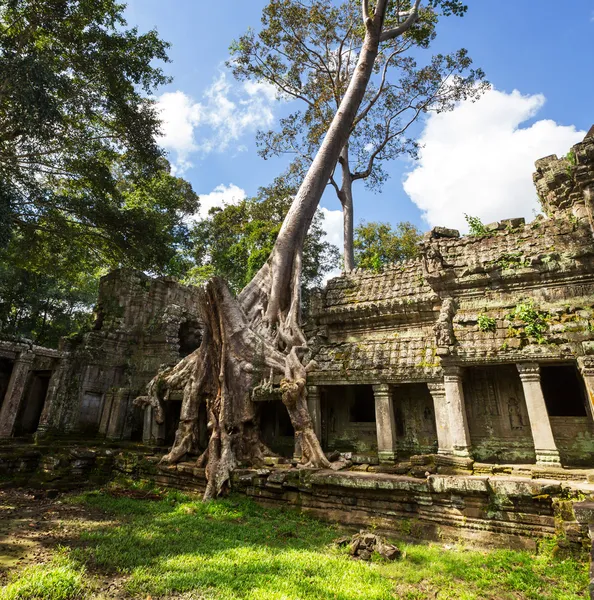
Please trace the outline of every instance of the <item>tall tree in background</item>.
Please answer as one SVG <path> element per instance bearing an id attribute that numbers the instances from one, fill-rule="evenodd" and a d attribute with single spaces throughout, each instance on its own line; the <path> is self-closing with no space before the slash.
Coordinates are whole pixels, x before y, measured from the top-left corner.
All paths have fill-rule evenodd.
<path id="1" fill-rule="evenodd" d="M 380 271 L 385 266 L 404 260 L 415 258 L 418 253 L 418 245 L 422 238 L 422 233 L 412 224 L 408 222 L 398 223 L 394 230 L 389 223 L 371 222 L 367 223 L 361 223 L 355 228 L 354 249 L 356 262 L 359 267 L 376 271 Z"/>
<path id="2" fill-rule="evenodd" d="M 166 45 L 153 30 L 141 36 L 136 29 L 127 29 L 122 14 L 124 6 L 113 0 L 0 0 L 0 235 L 0 330 L 3 334 L 24 335 L 39 343 L 55 345 L 59 337 L 86 318 L 100 272 L 123 264 L 157 273 L 182 273 L 178 250 L 188 244 L 188 232 L 182 217 L 197 211 L 198 199 L 187 182 L 170 175 L 168 164 L 156 142 L 160 121 L 150 94 L 168 79 L 154 63 L 167 60 Z"/>
<path id="3" fill-rule="evenodd" d="M 168 79 L 154 62 L 167 61 L 166 46 L 154 30 L 142 35 L 134 28 L 128 30 L 122 15 L 124 6 L 113 0 L 0 0 L 0 193 L 0 240 L 5 246 L 11 234 L 32 237 L 36 232 L 66 239 L 84 236 L 88 242 L 106 247 L 123 262 L 130 259 L 151 267 L 156 248 L 164 241 L 145 234 L 156 230 L 152 225 L 153 215 L 140 202 L 133 207 L 120 184 L 123 179 L 133 185 L 158 175 L 163 168 L 156 139 L 160 123 L 151 94 Z"/>
<path id="4" fill-rule="evenodd" d="M 413 5 L 395 0 L 361 1 L 365 35 L 351 79 L 320 147 L 310 166 L 285 218 L 269 258 L 236 299 L 222 279 L 214 277 L 201 289 L 198 307 L 201 313 L 203 339 L 199 348 L 176 365 L 159 373 L 148 386 L 148 394 L 136 402 L 153 404 L 157 414 L 162 414 L 162 403 L 172 390 L 183 390 L 180 421 L 173 447 L 162 461 L 175 463 L 188 453 L 197 450 L 197 428 L 200 403 L 205 401 L 210 433 L 208 448 L 199 458 L 198 465 L 204 465 L 207 481 L 205 499 L 225 492 L 232 470 L 241 463 L 260 464 L 267 449 L 262 442 L 252 396 L 255 385 L 261 389 L 273 386 L 277 377 L 282 376 L 280 390 L 302 452 L 302 464 L 319 467 L 331 466 L 316 436 L 307 407 L 306 373 L 313 365 L 309 362 L 307 342 L 300 325 L 302 262 L 304 242 L 322 196 L 366 94 L 380 46 L 425 25 L 419 22 L 420 0 L 415 0 Z M 465 8 L 456 0 L 429 0 L 431 10 L 461 13 Z"/>
<path id="5" fill-rule="evenodd" d="M 264 264 L 270 255 L 296 190 L 285 182 L 283 178 L 277 178 L 272 185 L 260 188 L 257 196 L 222 208 L 211 209 L 208 219 L 198 222 L 192 232 L 193 257 L 196 265 L 190 271 L 185 280 L 190 283 L 203 283 L 215 275 L 224 277 L 233 292 L 238 293 L 248 284 Z M 304 243 L 303 258 L 302 290 L 306 293 L 309 288 L 320 285 L 324 275 L 338 267 L 338 248 L 324 241 L 323 216 L 318 210 Z"/>
<path id="6" fill-rule="evenodd" d="M 22 229 L 14 232 L 5 248 L 0 250 L 0 334 L 28 338 L 38 344 L 55 347 L 62 336 L 72 333 L 88 323 L 96 297 L 99 277 L 112 269 L 123 265 L 159 274 L 182 276 L 191 265 L 187 257 L 191 244 L 190 233 L 183 216 L 197 211 L 199 202 L 189 183 L 168 173 L 163 167 L 151 178 L 135 182 L 119 179 L 116 183 L 121 198 L 123 218 L 118 220 L 114 214 L 113 231 L 108 234 L 95 230 L 64 215 L 54 214 L 50 226 L 46 227 L 46 219 L 39 219 L 39 227 Z M 129 238 L 147 236 L 147 243 L 137 246 L 128 255 L 124 254 Z"/>
<path id="7" fill-rule="evenodd" d="M 329 126 L 345 95 L 356 66 L 365 33 L 360 20 L 360 0 L 344 0 L 338 4 L 329 0 L 270 0 L 263 13 L 261 31 L 250 30 L 231 46 L 232 56 L 229 64 L 237 78 L 265 82 L 273 86 L 281 98 L 300 101 L 303 107 L 281 119 L 277 130 L 260 133 L 258 137 L 262 157 L 285 155 L 294 157 L 291 169 L 300 181 L 311 163 Z M 344 222 L 344 265 L 347 271 L 355 267 L 353 240 L 353 182 L 363 180 L 369 189 L 379 191 L 388 176 L 383 163 L 405 153 L 415 154 L 416 144 L 408 135 L 409 128 L 424 112 L 450 110 L 458 100 L 479 96 L 484 87 L 482 70 L 470 70 L 471 60 L 464 49 L 448 55 L 437 54 L 424 66 L 419 66 L 415 57 L 421 49 L 426 49 L 435 37 L 439 14 L 435 9 L 441 2 L 429 2 L 419 15 L 416 26 L 400 36 L 383 41 L 374 65 L 373 74 L 360 107 L 349 129 L 349 136 L 339 155 L 340 179 L 336 172 L 331 173 L 329 179 L 343 208 Z M 391 2 L 385 17 L 387 23 L 395 23 L 411 3 L 407 1 Z M 462 15 L 466 8 L 451 4 L 443 13 Z"/>

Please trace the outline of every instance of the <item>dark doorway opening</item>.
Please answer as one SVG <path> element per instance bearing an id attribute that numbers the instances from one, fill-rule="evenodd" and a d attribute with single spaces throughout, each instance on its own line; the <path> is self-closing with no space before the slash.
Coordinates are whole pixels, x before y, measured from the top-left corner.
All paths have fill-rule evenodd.
<path id="1" fill-rule="evenodd" d="M 270 449 L 284 457 L 291 458 L 294 452 L 294 429 L 291 423 L 287 409 L 280 399 L 279 400 L 265 401 L 256 403 L 261 432 L 263 441 Z"/>
<path id="2" fill-rule="evenodd" d="M 166 445 L 171 446 L 175 440 L 175 435 L 178 428 L 181 414 L 181 409 L 182 401 L 178 401 L 170 400 L 164 403 L 165 421 L 165 441 Z"/>
<path id="3" fill-rule="evenodd" d="M 8 388 L 9 382 L 13 367 L 13 361 L 4 358 L 0 358 L 0 407 L 1 407 Z"/>
<path id="4" fill-rule="evenodd" d="M 181 358 L 187 356 L 196 350 L 200 345 L 202 341 L 202 335 L 200 323 L 194 320 L 189 320 L 182 322 L 178 330 L 179 346 L 179 354 Z"/>
<path id="5" fill-rule="evenodd" d="M 559 365 L 541 366 L 541 384 L 546 405 L 549 416 L 574 417 L 583 417 L 587 416 L 585 391 L 584 386 L 576 366 L 571 364 Z"/>
<path id="6" fill-rule="evenodd" d="M 15 425 L 15 436 L 29 435 L 36 432 L 44 405 L 51 375 L 51 371 L 36 371 L 32 373 L 24 403 L 22 405 L 21 413 L 17 417 Z"/>
<path id="7" fill-rule="evenodd" d="M 350 421 L 353 422 L 366 423 L 375 422 L 375 400 L 372 385 L 357 385 L 352 387 L 354 392 L 354 397 L 353 402 L 350 407 Z"/>

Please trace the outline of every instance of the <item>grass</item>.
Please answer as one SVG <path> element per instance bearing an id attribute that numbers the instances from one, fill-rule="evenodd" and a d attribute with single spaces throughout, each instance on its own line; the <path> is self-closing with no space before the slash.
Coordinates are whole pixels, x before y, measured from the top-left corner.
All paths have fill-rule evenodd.
<path id="1" fill-rule="evenodd" d="M 56 555 L 49 564 L 37 565 L 24 568 L 13 581 L 6 585 L 0 592 L 0 600 L 77 600 L 86 597 L 87 585 L 85 578 L 85 570 L 68 557 L 66 551 L 58 549 Z"/>
<path id="2" fill-rule="evenodd" d="M 56 599 L 75 600 L 96 593 L 98 579 L 123 579 L 123 592 L 128 596 L 140 598 L 178 597 L 187 592 L 194 598 L 279 600 L 300 599 L 372 600 L 437 598 L 444 599 L 512 599 L 565 600 L 585 598 L 588 582 L 586 556 L 558 558 L 551 543 L 545 544 L 539 554 L 504 550 L 480 551 L 426 544 L 413 545 L 399 544 L 406 554 L 404 559 L 390 564 L 376 557 L 370 564 L 352 560 L 344 549 L 338 549 L 331 542 L 342 534 L 336 527 L 313 520 L 295 510 L 263 508 L 242 497 L 204 503 L 178 493 L 165 493 L 161 500 L 145 500 L 119 497 L 96 490 L 70 500 L 107 514 L 111 522 L 103 526 L 79 524 L 68 548 L 60 550 L 51 564 L 25 570 L 0 592 L 0 600 Z"/>

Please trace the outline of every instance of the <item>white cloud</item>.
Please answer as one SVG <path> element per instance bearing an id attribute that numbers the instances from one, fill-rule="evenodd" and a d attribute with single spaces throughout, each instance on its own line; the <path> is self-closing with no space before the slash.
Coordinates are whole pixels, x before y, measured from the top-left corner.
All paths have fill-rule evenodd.
<path id="1" fill-rule="evenodd" d="M 464 213 L 479 217 L 486 223 L 506 218 L 522 216 L 531 220 L 534 209 L 539 209 L 537 197 L 532 181 L 535 160 L 551 154 L 564 155 L 572 145 L 582 140 L 585 134 L 572 126 L 561 126 L 551 120 L 540 120 L 525 128 L 520 128 L 521 124 L 535 116 L 545 103 L 544 95 L 523 95 L 515 90 L 510 94 L 492 89 L 478 101 L 461 103 L 451 112 L 431 115 L 427 120 L 420 141 L 422 147 L 419 160 L 404 179 L 404 190 L 421 210 L 424 218 L 430 226 L 442 225 L 467 230 Z"/>
<path id="2" fill-rule="evenodd" d="M 163 122 L 160 143 L 167 150 L 174 153 L 173 166 L 175 172 L 180 173 L 192 166 L 189 155 L 198 153 L 203 155 L 214 152 L 225 152 L 233 145 L 237 152 L 245 151 L 245 145 L 237 143 L 245 134 L 272 125 L 274 118 L 273 108 L 276 102 L 276 93 L 271 85 L 263 83 L 245 82 L 239 86 L 229 83 L 226 72 L 221 72 L 204 94 L 202 101 L 196 101 L 182 91 L 168 92 L 157 98 L 157 105 Z"/>
<path id="3" fill-rule="evenodd" d="M 228 185 L 221 184 L 215 187 L 213 191 L 207 194 L 199 194 L 200 200 L 200 207 L 198 212 L 186 219 L 186 223 L 190 224 L 208 218 L 209 210 L 214 207 L 222 207 L 239 203 L 246 198 L 246 191 L 232 183 Z"/>

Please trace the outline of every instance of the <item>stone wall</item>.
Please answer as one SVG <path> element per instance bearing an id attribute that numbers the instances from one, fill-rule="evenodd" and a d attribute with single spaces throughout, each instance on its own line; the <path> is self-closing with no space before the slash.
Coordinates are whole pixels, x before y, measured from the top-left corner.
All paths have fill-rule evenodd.
<path id="1" fill-rule="evenodd" d="M 245 494 L 263 504 L 296 507 L 319 518 L 352 527 L 370 527 L 406 539 L 449 541 L 463 541 L 482 546 L 535 548 L 539 539 L 557 537 L 560 544 L 589 544 L 587 516 L 578 521 L 574 509 L 582 499 L 592 500 L 594 485 L 585 481 L 586 476 L 593 478 L 592 472 L 566 472 L 563 479 L 549 478 L 556 473 L 544 473 L 459 475 L 411 470 L 398 474 L 382 472 L 380 467 L 339 472 L 296 468 L 289 462 L 259 469 L 238 469 L 232 474 L 232 492 Z M 111 448 L 107 446 L 72 445 L 0 446 L 0 485 L 19 485 L 49 490 L 63 490 L 103 484 L 115 477 L 151 480 L 162 486 L 202 494 L 206 483 L 204 471 L 188 461 L 170 466 L 157 466 L 161 455 L 144 448 Z"/>
<path id="2" fill-rule="evenodd" d="M 426 234 L 417 259 L 390 266 L 377 273 L 357 269 L 334 279 L 313 299 L 309 327 L 312 355 L 318 367 L 308 375 L 324 430 L 324 397 L 327 392 L 365 384 L 388 386 L 375 410 L 384 422 L 376 424 L 384 458 L 396 453 L 426 453 L 437 443 L 439 452 L 495 462 L 547 462 L 570 464 L 594 464 L 593 418 L 594 396 L 594 191 L 594 135 L 589 135 L 563 158 L 549 157 L 537 161 L 534 179 L 545 214 L 526 224 L 523 219 L 509 219 L 487 225 L 484 234 L 461 237 L 457 231 L 438 227 Z M 550 369 L 564 369 L 565 387 L 551 383 Z M 417 399 L 411 402 L 406 386 L 417 385 Z"/>
<path id="3" fill-rule="evenodd" d="M 132 403 L 163 364 L 173 364 L 200 344 L 200 324 L 195 311 L 196 301 L 196 288 L 183 286 L 171 278 L 151 278 L 137 271 L 121 269 L 101 278 L 95 321 L 92 330 L 65 341 L 64 346 L 69 356 L 62 369 L 60 384 L 51 400 L 51 408 L 40 426 L 40 433 L 85 432 L 90 435 L 97 434 L 114 439 L 142 439 L 143 415 Z M 148 441 L 164 443 L 163 439 Z"/>

